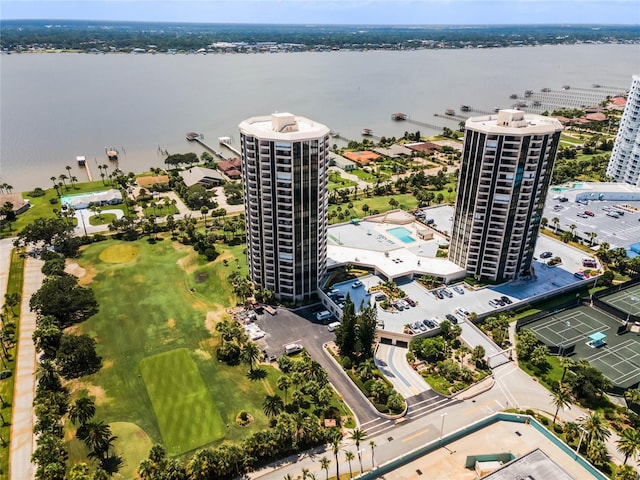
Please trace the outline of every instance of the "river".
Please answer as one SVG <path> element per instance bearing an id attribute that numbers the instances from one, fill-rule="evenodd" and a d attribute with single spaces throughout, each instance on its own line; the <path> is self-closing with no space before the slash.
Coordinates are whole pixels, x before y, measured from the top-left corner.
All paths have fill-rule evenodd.
<path id="1" fill-rule="evenodd" d="M 69 164 L 80 181 L 86 180 L 86 174 L 76 166 L 75 156 L 86 155 L 94 177 L 99 177 L 97 165 L 108 163 L 104 147 L 113 146 L 120 150 L 120 169 L 137 172 L 164 164 L 159 147 L 171 153 L 202 152 L 202 148 L 184 140 L 187 130 L 202 133 L 207 142 L 217 146 L 218 136 L 231 136 L 237 146 L 239 122 L 251 116 L 287 111 L 313 119 L 349 138 L 360 138 L 362 128 L 370 128 L 378 135 L 401 136 L 405 130 L 431 134 L 437 131 L 390 119 L 392 112 L 402 112 L 424 122 L 456 128 L 458 123 L 432 115 L 465 103 L 483 110 L 510 106 L 509 94 L 548 87 L 559 91 L 562 85 L 590 88 L 593 83 L 629 89 L 632 74 L 640 72 L 638 45 L 576 45 L 489 49 L 436 50 L 261 54 L 194 55 L 72 54 L 16 54 L 0 56 L 0 182 L 12 185 L 16 191 L 51 186 L 50 177 L 68 173 L 64 167 Z"/>

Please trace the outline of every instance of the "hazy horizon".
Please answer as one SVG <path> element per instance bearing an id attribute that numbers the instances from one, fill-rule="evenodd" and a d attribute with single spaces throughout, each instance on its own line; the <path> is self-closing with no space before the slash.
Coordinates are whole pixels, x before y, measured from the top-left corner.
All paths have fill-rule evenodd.
<path id="1" fill-rule="evenodd" d="M 0 20 L 67 20 L 133 22 L 152 22 L 222 24 L 397 25 L 435 26 L 458 25 L 470 26 L 475 25 L 640 25 L 640 3 L 635 0 L 468 0 L 261 0 L 186 0 L 133 0 L 86 0 L 82 1 L 56 0 L 2 0 Z"/>

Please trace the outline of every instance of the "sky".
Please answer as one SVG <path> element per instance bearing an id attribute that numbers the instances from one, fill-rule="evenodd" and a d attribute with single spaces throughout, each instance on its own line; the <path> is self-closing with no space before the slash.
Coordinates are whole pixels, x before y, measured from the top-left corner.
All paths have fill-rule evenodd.
<path id="1" fill-rule="evenodd" d="M 396 24 L 400 25 L 481 24 L 640 24 L 640 0 L 313 0 L 107 0 L 0 0 L 0 19 L 59 19 L 220 23 L 334 24 Z"/>

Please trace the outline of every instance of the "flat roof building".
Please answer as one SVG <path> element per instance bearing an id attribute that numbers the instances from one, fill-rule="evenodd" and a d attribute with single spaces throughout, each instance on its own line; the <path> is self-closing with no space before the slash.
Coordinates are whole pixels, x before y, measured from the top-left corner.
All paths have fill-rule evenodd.
<path id="1" fill-rule="evenodd" d="M 242 163 L 246 221 L 247 253 L 250 278 L 257 286 L 273 291 L 278 299 L 289 301 L 306 300 L 316 293 L 320 280 L 325 275 L 327 258 L 329 128 L 311 120 L 288 113 L 277 113 L 269 116 L 253 117 L 240 123 Z"/>
<path id="2" fill-rule="evenodd" d="M 618 131 L 607 170 L 607 175 L 611 177 L 616 181 L 626 183 L 631 185 L 640 186 L 640 75 L 633 75 L 632 82 L 626 104 L 621 119 Z"/>
<path id="3" fill-rule="evenodd" d="M 468 274 L 481 281 L 501 282 L 531 275 L 531 264 L 545 199 L 548 191 L 562 129 L 561 124 L 555 119 L 507 108 L 493 115 L 468 118 L 465 124 L 465 135 L 449 254 L 449 259 L 466 270 Z"/>

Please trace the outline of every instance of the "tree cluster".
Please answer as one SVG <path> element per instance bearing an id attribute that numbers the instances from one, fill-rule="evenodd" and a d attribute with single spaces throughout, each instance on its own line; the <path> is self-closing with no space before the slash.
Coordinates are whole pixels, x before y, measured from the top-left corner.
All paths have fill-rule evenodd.
<path id="1" fill-rule="evenodd" d="M 377 321 L 377 313 L 375 307 L 369 306 L 362 308 L 358 314 L 355 313 L 355 307 L 351 299 L 349 294 L 347 294 L 343 309 L 343 313 L 340 326 L 336 330 L 336 338 L 335 342 L 339 349 L 340 353 L 343 357 L 349 357 L 359 363 L 371 357 L 373 353 L 373 345 L 375 341 L 375 332 Z"/>

